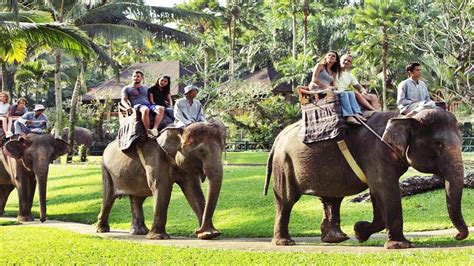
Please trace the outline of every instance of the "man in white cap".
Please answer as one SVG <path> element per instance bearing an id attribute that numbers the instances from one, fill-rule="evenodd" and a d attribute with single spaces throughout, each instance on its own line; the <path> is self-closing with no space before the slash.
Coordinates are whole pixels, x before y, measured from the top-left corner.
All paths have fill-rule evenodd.
<path id="1" fill-rule="evenodd" d="M 36 104 L 32 112 L 27 112 L 17 120 L 14 124 L 15 131 L 15 135 L 24 135 L 31 132 L 40 134 L 45 133 L 49 123 L 47 116 L 43 114 L 45 107 L 41 104 Z"/>
<path id="2" fill-rule="evenodd" d="M 182 98 L 176 101 L 174 109 L 175 123 L 177 127 L 185 127 L 194 122 L 201 122 L 206 120 L 203 113 L 202 106 L 199 100 L 195 99 L 198 93 L 198 87 L 194 85 L 189 85 L 184 88 L 184 92 L 185 98 Z"/>

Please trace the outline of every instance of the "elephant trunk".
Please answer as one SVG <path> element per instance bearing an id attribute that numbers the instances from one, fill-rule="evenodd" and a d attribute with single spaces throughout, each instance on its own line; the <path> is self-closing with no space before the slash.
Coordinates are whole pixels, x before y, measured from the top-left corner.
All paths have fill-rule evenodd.
<path id="1" fill-rule="evenodd" d="M 47 170 L 36 170 L 36 167 L 35 170 L 35 176 L 37 181 L 39 192 L 40 212 L 40 221 L 42 222 L 46 221 L 46 202 L 47 184 L 48 168 L 45 169 Z"/>
<path id="2" fill-rule="evenodd" d="M 468 236 L 469 232 L 463 217 L 461 207 L 463 187 L 463 169 L 461 164 L 458 170 L 444 176 L 445 178 L 446 199 L 447 207 L 450 219 L 459 232 L 455 237 L 458 241 L 464 239 Z"/>

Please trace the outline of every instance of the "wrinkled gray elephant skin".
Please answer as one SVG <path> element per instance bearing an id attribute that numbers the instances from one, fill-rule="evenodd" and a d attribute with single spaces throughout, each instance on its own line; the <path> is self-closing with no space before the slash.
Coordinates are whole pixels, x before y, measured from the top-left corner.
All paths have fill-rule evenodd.
<path id="1" fill-rule="evenodd" d="M 148 140 L 144 144 L 125 152 L 120 151 L 117 140 L 108 145 L 104 152 L 102 165 L 103 181 L 103 201 L 101 211 L 98 217 L 97 232 L 110 232 L 109 215 L 115 199 L 121 195 L 129 195 L 132 208 L 132 217 L 131 234 L 146 235 L 150 239 L 168 239 L 169 236 L 166 231 L 167 212 L 173 184 L 177 182 L 191 207 L 197 216 L 200 228 L 196 230 L 197 236 L 202 239 L 213 239 L 221 234 L 214 226 L 212 222 L 212 217 L 215 210 L 222 183 L 223 171 L 221 156 L 224 146 L 225 128 L 221 123 L 215 123 L 195 123 L 187 127 L 181 135 L 181 129 L 166 129 L 157 140 Z M 153 224 L 150 230 L 145 226 L 142 204 L 147 196 L 154 196 L 154 215 Z M 209 184 L 207 202 L 203 194 L 200 184 L 207 177 Z"/>
<path id="2" fill-rule="evenodd" d="M 34 133 L 30 133 L 25 137 L 18 140 L 11 140 L 5 144 L 1 155 L 0 172 L 0 214 L 4 214 L 4 208 L 11 191 L 16 187 L 18 192 L 19 206 L 18 221 L 33 221 L 34 219 L 31 210 L 36 187 L 38 182 L 40 207 L 40 222 L 46 221 L 46 200 L 47 180 L 50 162 L 62 155 L 68 153 L 70 150 L 69 144 L 64 141 L 59 139 L 55 139 L 52 135 L 48 134 L 39 135 Z"/>
<path id="3" fill-rule="evenodd" d="M 75 127 L 74 136 L 74 144 L 75 146 L 84 145 L 84 146 L 89 148 L 93 145 L 94 141 L 93 132 L 90 130 L 86 128 L 82 127 Z M 63 133 L 61 137 L 64 141 L 68 141 L 69 128 L 63 128 Z M 52 135 L 54 135 L 54 128 L 51 132 Z"/>
<path id="4" fill-rule="evenodd" d="M 367 176 L 368 185 L 359 180 L 348 165 L 334 140 L 305 144 L 299 141 L 297 137 L 299 126 L 295 124 L 289 126 L 282 131 L 275 140 L 269 158 L 267 172 L 267 185 L 272 172 L 274 177 L 274 190 L 276 205 L 273 242 L 278 245 L 290 245 L 294 243 L 288 232 L 288 225 L 292 208 L 303 194 L 318 196 L 322 201 L 325 215 L 321 224 L 322 240 L 326 242 L 340 242 L 349 238 L 340 230 L 340 204 L 344 197 L 362 192 L 369 187 L 373 206 L 373 222 L 360 221 L 355 224 L 354 228 L 357 239 L 362 242 L 367 240 L 371 235 L 384 229 L 388 230 L 388 240 L 385 244 L 385 248 L 408 248 L 413 245 L 403 235 L 402 209 L 399 185 L 399 179 L 408 169 L 405 163 L 422 172 L 436 174 L 445 181 L 447 211 L 452 222 L 459 232 L 455 237 L 458 240 L 466 239 L 469 232 L 461 212 L 461 202 L 463 186 L 463 164 L 461 154 L 461 138 L 455 117 L 450 113 L 438 108 L 422 111 L 412 118 L 396 118 L 397 114 L 392 112 L 377 112 L 366 122 L 386 141 L 392 145 L 403 160 L 401 159 L 363 126 L 348 129 L 343 137 L 357 163 Z"/>

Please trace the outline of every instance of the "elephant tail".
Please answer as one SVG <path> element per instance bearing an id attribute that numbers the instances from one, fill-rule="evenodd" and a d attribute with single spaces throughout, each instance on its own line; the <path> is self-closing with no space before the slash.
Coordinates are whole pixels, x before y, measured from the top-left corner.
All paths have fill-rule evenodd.
<path id="1" fill-rule="evenodd" d="M 272 172 L 273 161 L 274 149 L 275 146 L 272 146 L 272 148 L 269 154 L 268 160 L 267 163 L 267 167 L 266 178 L 264 186 L 264 194 L 266 197 L 268 190 L 269 184 Z"/>

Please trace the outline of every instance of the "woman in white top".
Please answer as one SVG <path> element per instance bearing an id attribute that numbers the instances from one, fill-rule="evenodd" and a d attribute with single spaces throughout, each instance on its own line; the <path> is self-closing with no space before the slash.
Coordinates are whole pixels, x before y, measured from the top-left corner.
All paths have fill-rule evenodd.
<path id="1" fill-rule="evenodd" d="M 9 96 L 7 92 L 0 92 L 0 120 L 4 134 L 6 134 L 7 131 L 9 131 L 8 126 L 8 120 L 7 116 L 9 111 L 10 106 L 9 101 Z"/>

